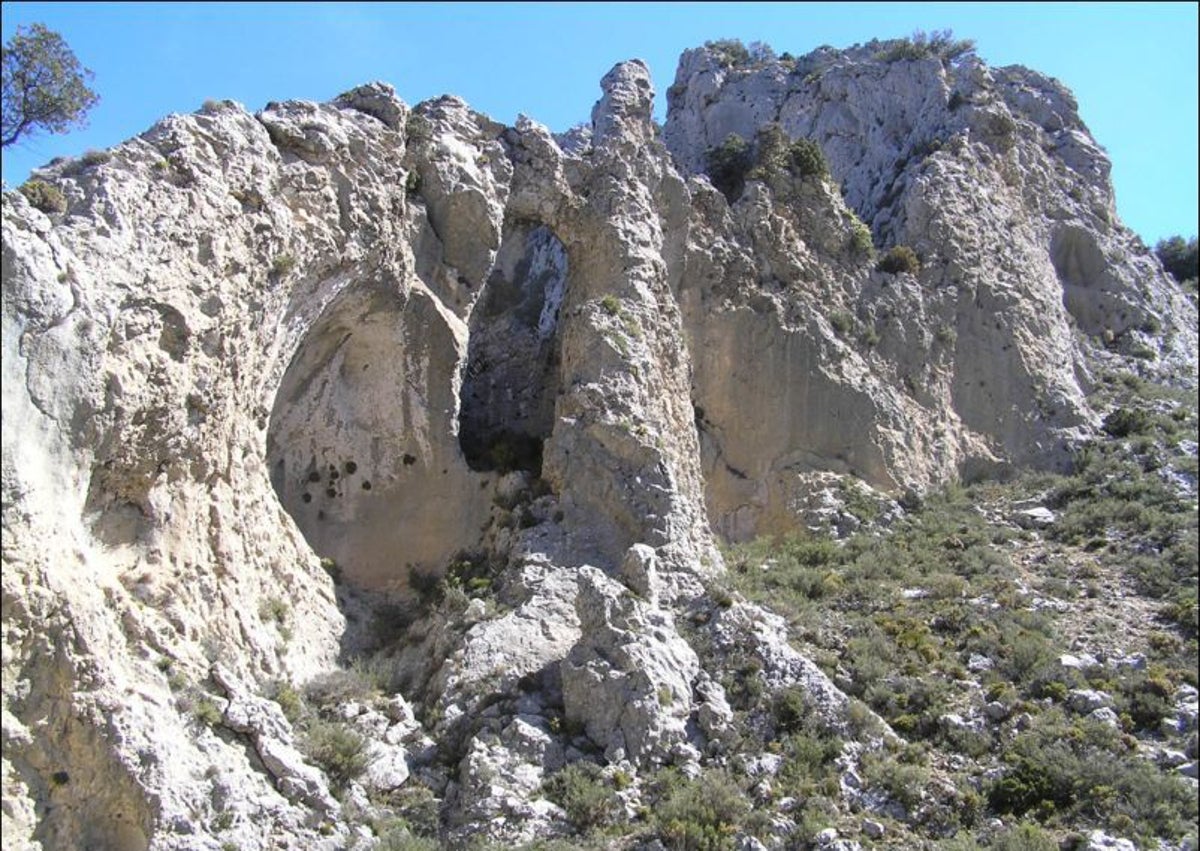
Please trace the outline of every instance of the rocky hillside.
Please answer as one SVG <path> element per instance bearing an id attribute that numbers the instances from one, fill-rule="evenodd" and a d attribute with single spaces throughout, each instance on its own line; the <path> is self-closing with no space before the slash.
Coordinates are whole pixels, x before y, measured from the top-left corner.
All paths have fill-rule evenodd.
<path id="1" fill-rule="evenodd" d="M 590 125 L 558 136 L 526 117 L 507 128 L 448 96 L 409 107 L 384 83 L 367 84 L 325 104 L 208 102 L 108 151 L 50 164 L 3 198 L 3 799 L 6 849 L 73 849 L 734 848 L 1196 847 L 1196 304 L 1116 217 L 1107 161 L 1061 84 L 1023 68 L 988 68 L 958 42 L 898 40 L 779 59 L 721 41 L 682 55 L 663 129 L 651 119 L 654 88 L 641 61 L 621 62 L 604 77 Z"/>

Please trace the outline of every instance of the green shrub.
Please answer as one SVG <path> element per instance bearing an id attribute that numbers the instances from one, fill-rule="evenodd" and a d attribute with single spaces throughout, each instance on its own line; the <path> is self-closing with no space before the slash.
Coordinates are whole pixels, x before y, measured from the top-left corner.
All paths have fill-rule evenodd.
<path id="1" fill-rule="evenodd" d="M 838 486 L 838 495 L 843 502 L 847 512 L 864 522 L 870 522 L 876 519 L 880 513 L 880 506 L 878 501 L 872 497 L 868 489 L 853 480 L 843 480 Z"/>
<path id="2" fill-rule="evenodd" d="M 443 590 L 461 589 L 471 598 L 491 598 L 493 591 L 493 585 L 500 573 L 501 566 L 481 552 L 470 552 L 460 551 L 451 562 L 447 569 L 443 582 Z"/>
<path id="3" fill-rule="evenodd" d="M 764 693 L 761 677 L 762 663 L 753 657 L 742 656 L 727 663 L 729 671 L 722 681 L 727 697 L 734 708 L 744 710 L 757 706 Z"/>
<path id="4" fill-rule="evenodd" d="M 756 40 L 751 42 L 747 47 L 751 63 L 759 66 L 767 63 L 776 61 L 777 57 L 773 48 L 765 42 Z"/>
<path id="5" fill-rule="evenodd" d="M 1005 830 L 997 835 L 990 846 L 993 851 L 1059 851 L 1059 845 L 1053 836 L 1035 824 L 1027 822 L 1022 822 Z"/>
<path id="6" fill-rule="evenodd" d="M 375 851 L 439 851 L 443 846 L 437 839 L 414 834 L 409 829 L 407 824 L 402 818 L 378 828 L 379 841 L 374 847 Z"/>
<path id="7" fill-rule="evenodd" d="M 706 152 L 706 172 L 714 185 L 726 198 L 731 205 L 740 196 L 748 173 L 754 162 L 751 147 L 746 140 L 735 134 L 731 134 L 719 145 Z"/>
<path id="8" fill-rule="evenodd" d="M 1148 670 L 1128 669 L 1109 690 L 1113 693 L 1115 711 L 1128 717 L 1135 730 L 1157 731 L 1164 718 L 1174 717 L 1175 711 L 1172 699 L 1176 688 L 1166 677 L 1160 666 L 1153 666 Z"/>
<path id="9" fill-rule="evenodd" d="M 202 695 L 196 699 L 192 709 L 193 715 L 200 722 L 209 726 L 215 726 L 223 721 L 223 712 L 213 698 L 206 695 Z"/>
<path id="10" fill-rule="evenodd" d="M 881 259 L 877 268 L 881 271 L 888 273 L 902 273 L 917 274 L 920 270 L 920 262 L 914 251 L 909 246 L 899 245 L 890 249 Z"/>
<path id="11" fill-rule="evenodd" d="M 19 191 L 26 197 L 31 205 L 45 213 L 64 213 L 67 208 L 67 202 L 65 196 L 58 188 L 38 179 L 34 179 L 26 182 L 19 187 Z"/>
<path id="12" fill-rule="evenodd" d="M 751 53 L 740 39 L 721 39 L 705 42 L 704 47 L 717 54 L 718 60 L 724 67 L 737 67 L 749 64 L 751 60 Z"/>
<path id="13" fill-rule="evenodd" d="M 577 830 L 583 833 L 614 822 L 619 810 L 619 804 L 614 790 L 604 778 L 600 768 L 593 763 L 580 761 L 569 765 L 550 777 L 543 785 L 543 790 L 547 797 L 565 810 L 570 821 Z"/>
<path id="14" fill-rule="evenodd" d="M 621 312 L 621 301 L 614 295 L 610 293 L 602 297 L 600 304 L 606 313 L 612 316 L 618 316 Z"/>
<path id="15" fill-rule="evenodd" d="M 81 159 L 84 166 L 94 166 L 106 163 L 112 159 L 112 155 L 109 151 L 103 150 L 89 150 L 84 153 Z"/>
<path id="16" fill-rule="evenodd" d="M 788 149 L 788 157 L 792 172 L 801 177 L 814 177 L 823 178 L 828 177 L 829 173 L 828 163 L 820 146 L 814 139 L 802 138 L 792 143 Z"/>
<path id="17" fill-rule="evenodd" d="M 410 142 L 422 142 L 430 140 L 433 134 L 433 125 L 429 120 L 419 113 L 414 112 L 409 115 L 406 124 L 406 131 L 407 137 Z"/>
<path id="18" fill-rule="evenodd" d="M 892 62 L 938 57 L 946 65 L 953 64 L 975 54 L 975 43 L 971 40 L 955 40 L 951 30 L 936 30 L 929 34 L 917 29 L 910 37 L 885 42 L 886 47 L 876 57 L 883 61 Z"/>
<path id="19" fill-rule="evenodd" d="M 924 45 L 915 43 L 909 38 L 892 41 L 887 49 L 878 54 L 878 58 L 888 63 L 910 60 L 917 60 L 927 58 L 931 55 Z"/>
<path id="20" fill-rule="evenodd" d="M 420 837 L 436 837 L 439 827 L 439 802 L 430 788 L 424 785 L 418 779 L 411 778 L 402 786 L 384 793 L 377 794 L 373 800 L 378 806 L 385 806 L 399 817 L 397 827 L 402 825 L 408 833 Z"/>
<path id="21" fill-rule="evenodd" d="M 947 324 L 941 324 L 935 332 L 935 340 L 940 344 L 946 346 L 951 346 L 956 342 L 957 336 L 955 329 Z"/>
<path id="22" fill-rule="evenodd" d="M 274 622 L 281 625 L 286 623 L 288 619 L 290 609 L 286 602 L 278 597 L 271 597 L 263 600 L 260 605 L 259 616 L 263 621 Z"/>
<path id="23" fill-rule="evenodd" d="M 828 317 L 830 324 L 838 335 L 845 337 L 850 333 L 854 325 L 854 320 L 852 315 L 843 311 L 838 311 L 833 313 Z"/>
<path id="24" fill-rule="evenodd" d="M 796 533 L 779 540 L 777 547 L 778 558 L 776 566 L 783 571 L 796 566 L 809 567 L 820 567 L 837 562 L 840 551 L 836 543 L 830 539 L 813 535 Z"/>
<path id="25" fill-rule="evenodd" d="M 291 683 L 284 680 L 280 680 L 274 683 L 268 690 L 268 696 L 278 704 L 288 720 L 293 723 L 297 722 L 303 714 L 304 708 L 303 698 Z"/>
<path id="26" fill-rule="evenodd" d="M 911 673 L 902 676 L 885 674 L 880 675 L 878 668 L 862 668 L 863 658 L 853 659 L 852 673 L 860 670 L 872 676 L 860 685 L 856 682 L 855 689 L 862 688 L 861 698 L 891 724 L 905 734 L 921 738 L 928 738 L 936 735 L 939 729 L 938 718 L 949 711 L 949 688 L 944 680 L 921 676 L 920 671 L 926 664 L 914 664 L 906 669 Z M 908 652 L 901 649 L 892 652 L 902 658 L 912 658 Z"/>
<path id="27" fill-rule="evenodd" d="M 1114 410 L 1107 415 L 1103 423 L 1103 430 L 1111 436 L 1120 438 L 1135 434 L 1142 434 L 1150 429 L 1150 415 L 1144 409 L 1133 409 L 1122 407 Z"/>
<path id="28" fill-rule="evenodd" d="M 366 744 L 363 736 L 345 724 L 314 719 L 310 724 L 302 740 L 303 751 L 328 774 L 331 779 L 337 783 L 344 785 L 355 779 L 365 771 L 367 766 Z"/>
<path id="29" fill-rule="evenodd" d="M 828 164 L 820 146 L 814 139 L 802 138 L 792 142 L 779 124 L 773 122 L 761 128 L 756 135 L 752 152 L 745 161 L 746 168 L 743 173 L 746 178 L 768 181 L 778 180 L 786 173 L 803 179 L 812 178 L 825 179 L 829 174 Z"/>
<path id="30" fill-rule="evenodd" d="M 693 780 L 680 779 L 680 775 L 668 770 L 661 799 L 653 811 L 654 826 L 658 837 L 670 851 L 726 851 L 733 848 L 734 834 L 751 809 L 750 804 L 737 784 L 723 771 L 709 770 Z"/>
<path id="31" fill-rule="evenodd" d="M 1184 636 L 1190 639 L 1195 639 L 1200 631 L 1200 601 L 1195 588 L 1187 589 L 1182 589 L 1165 604 L 1162 613 L 1163 619 L 1177 625 Z"/>
<path id="32" fill-rule="evenodd" d="M 1034 683 L 1036 674 L 1054 659 L 1054 646 L 1046 634 L 1036 629 L 1029 629 L 1022 626 L 1012 614 L 1001 620 L 1007 629 L 1012 631 L 1007 643 L 1001 650 L 1003 657 L 1000 664 L 1002 670 L 1011 681 L 1017 683 Z"/>
<path id="33" fill-rule="evenodd" d="M 778 740 L 778 752 L 785 759 L 776 780 L 778 794 L 806 798 L 818 794 L 832 786 L 836 789 L 837 773 L 836 761 L 842 754 L 842 741 L 811 715 L 796 723 L 795 731 L 787 734 Z"/>
<path id="34" fill-rule="evenodd" d="M 911 811 L 920 804 L 924 790 L 928 786 L 929 770 L 922 765 L 903 762 L 885 751 L 869 751 L 863 758 L 863 774 L 869 788 L 885 793 L 889 798 L 898 802 L 907 809 Z"/>
<path id="35" fill-rule="evenodd" d="M 335 585 L 340 584 L 343 578 L 343 572 L 341 567 L 334 558 L 325 557 L 320 559 L 320 566 L 330 577 Z"/>
<path id="36" fill-rule="evenodd" d="M 759 180 L 777 180 L 789 166 L 789 157 L 788 153 L 789 139 L 786 133 L 776 121 L 761 127 L 756 134 L 751 157 L 753 168 L 748 172 L 747 177 Z"/>
<path id="37" fill-rule="evenodd" d="M 352 667 L 348 669 L 338 669 L 321 674 L 313 678 L 304 689 L 307 699 L 314 705 L 320 708 L 353 701 L 358 702 L 370 702 L 377 694 L 376 686 L 361 668 Z"/>
<path id="38" fill-rule="evenodd" d="M 871 231 L 856 215 L 851 225 L 850 240 L 850 248 L 855 255 L 862 258 L 872 258 L 875 252 Z"/>
<path id="39" fill-rule="evenodd" d="M 1179 282 L 1195 281 L 1200 273 L 1200 250 L 1195 236 L 1187 240 L 1177 235 L 1157 242 L 1154 252 L 1167 272 Z"/>
<path id="40" fill-rule="evenodd" d="M 799 687 L 793 686 L 782 690 L 775 695 L 772 705 L 773 713 L 777 728 L 784 733 L 796 732 L 801 729 L 812 711 L 809 701 L 803 689 Z"/>
<path id="41" fill-rule="evenodd" d="M 285 253 L 277 256 L 272 262 L 272 270 L 276 275 L 281 277 L 285 276 L 294 269 L 296 262 L 294 255 Z"/>
<path id="42" fill-rule="evenodd" d="M 411 195 L 420 193 L 422 180 L 420 174 L 416 169 L 412 169 L 408 173 L 405 180 L 405 184 L 406 192 Z"/>

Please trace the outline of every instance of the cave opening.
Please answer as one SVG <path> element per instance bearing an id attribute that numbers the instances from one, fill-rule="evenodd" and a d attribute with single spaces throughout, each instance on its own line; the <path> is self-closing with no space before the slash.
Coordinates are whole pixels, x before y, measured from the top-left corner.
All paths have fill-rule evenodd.
<path id="1" fill-rule="evenodd" d="M 552 431 L 559 376 L 558 318 L 568 275 L 567 249 L 546 225 L 526 222 L 510 222 L 480 301 L 471 315 L 468 353 L 463 374 L 459 420 L 459 442 L 469 468 L 481 472 L 522 470 L 541 475 L 543 443 Z"/>
<path id="2" fill-rule="evenodd" d="M 435 296 L 416 282 L 402 284 L 386 275 L 366 275 L 346 286 L 302 333 L 276 394 L 267 433 L 266 452 L 272 486 L 315 554 L 335 561 L 347 582 L 358 587 L 404 592 L 412 570 L 440 571 L 458 548 L 476 545 L 489 510 L 488 494 L 479 487 L 480 475 L 468 469 L 457 442 L 457 380 L 464 347 L 462 335 Z"/>

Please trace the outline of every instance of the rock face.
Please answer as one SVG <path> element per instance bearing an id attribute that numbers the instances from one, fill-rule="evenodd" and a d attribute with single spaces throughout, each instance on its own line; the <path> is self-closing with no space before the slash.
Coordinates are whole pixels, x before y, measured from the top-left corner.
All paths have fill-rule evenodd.
<path id="1" fill-rule="evenodd" d="M 628 758 L 638 761 L 663 760 L 673 746 L 685 740 L 685 724 L 690 713 L 693 684 L 700 672 L 696 653 L 675 631 L 669 617 L 646 606 L 620 585 L 593 568 L 583 568 L 577 604 L 582 636 L 562 664 L 563 698 L 567 718 L 583 724 L 589 736 L 604 748 L 606 758 L 616 763 Z"/>
<path id="2" fill-rule="evenodd" d="M 866 47 L 739 69 L 708 49 L 683 54 L 661 142 L 651 119 L 653 87 L 642 62 L 622 62 L 603 78 L 590 129 L 557 137 L 528 118 L 506 128 L 449 96 L 409 109 L 386 84 L 365 85 L 327 104 L 275 103 L 254 115 L 230 101 L 164 120 L 99 162 L 53 162 L 36 175 L 64 193 L 66 211 L 42 212 L 17 191 L 3 195 L 3 778 L 6 848 L 216 849 L 214 821 L 233 826 L 240 848 L 345 848 L 369 842 L 344 813 L 367 806 L 350 791 L 340 805 L 263 693 L 272 680 L 303 683 L 332 668 L 370 625 L 354 600 L 385 592 L 410 605 L 453 564 L 489 565 L 493 602 L 473 601 L 462 612 L 400 619 L 393 657 L 408 697 L 427 710 L 393 736 L 383 716 L 357 715 L 374 742 L 367 784 L 386 791 L 417 775 L 449 801 L 443 820 L 455 834 L 517 842 L 552 832 L 558 808 L 535 797 L 542 778 L 587 743 L 561 731 L 563 717 L 615 761 L 692 764 L 719 740 L 731 714 L 723 695 L 674 624 L 723 568 L 713 533 L 734 540 L 793 527 L 814 475 L 848 474 L 891 494 L 1018 463 L 1056 465 L 1098 422 L 1086 399 L 1100 360 L 1137 350 L 1144 371 L 1195 381 L 1195 309 L 1115 216 L 1106 158 L 1081 125 L 1068 91 L 1034 72 L 936 59 L 884 62 Z M 732 203 L 703 175 L 706 151 L 734 132 L 751 141 L 769 123 L 822 144 L 832 177 L 752 174 Z M 844 695 L 750 611 L 736 608 L 710 626 L 715 647 L 747 635 L 775 686 L 801 684 L 833 722 L 846 710 Z M 922 261 L 918 274 L 880 272 L 855 229 L 861 217 L 879 249 L 908 244 Z"/>
<path id="3" fill-rule="evenodd" d="M 775 122 L 792 138 L 811 138 L 821 145 L 841 194 L 827 184 L 787 194 L 788 186 L 751 183 L 731 208 L 715 200 L 692 204 L 697 213 L 680 294 L 692 343 L 710 514 L 716 527 L 735 538 L 785 527 L 797 496 L 796 475 L 815 470 L 849 471 L 878 488 L 916 487 L 1013 463 L 1063 464 L 1074 437 L 1096 424 L 1085 398 L 1095 379 L 1095 348 L 1139 349 L 1150 356 L 1145 369 L 1165 375 L 1195 359 L 1192 309 L 1139 240 L 1116 221 L 1107 157 L 1080 123 L 1073 98 L 1059 83 L 1022 67 L 990 69 L 976 59 L 880 59 L 880 44 L 841 51 L 820 50 L 794 62 L 731 67 L 726 56 L 704 48 L 685 52 L 671 90 L 664 140 L 685 175 L 705 170 L 705 152 L 733 134 L 752 141 L 760 128 Z M 880 273 L 819 231 L 846 217 L 846 204 L 863 219 L 880 249 L 906 244 L 921 258 L 917 275 Z M 843 247 L 851 228 L 841 227 Z"/>

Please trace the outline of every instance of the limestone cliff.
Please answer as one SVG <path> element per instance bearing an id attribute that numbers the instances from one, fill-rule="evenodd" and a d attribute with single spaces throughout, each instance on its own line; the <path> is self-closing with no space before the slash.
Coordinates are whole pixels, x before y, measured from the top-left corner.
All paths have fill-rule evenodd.
<path id="1" fill-rule="evenodd" d="M 724 570 L 715 542 L 793 528 L 815 479 L 846 473 L 891 496 L 1019 464 L 1060 465 L 1100 421 L 1088 398 L 1096 363 L 1136 352 L 1142 370 L 1195 384 L 1195 308 L 1115 215 L 1106 157 L 1081 124 L 1068 91 L 1034 72 L 932 58 L 890 62 L 863 48 L 818 52 L 796 62 L 734 68 L 708 48 L 683 54 L 660 141 L 646 66 L 622 62 L 604 77 L 589 131 L 559 138 L 528 118 L 506 128 L 449 96 L 409 108 L 386 84 L 368 84 L 328 103 L 274 102 L 255 115 L 229 101 L 165 120 L 99 158 L 51 163 L 34 176 L 63 194 L 63 209 L 36 209 L 20 191 L 3 194 L 4 803 L 6 847 L 154 849 L 367 847 L 363 792 L 335 797 L 267 690 L 271 682 L 310 683 L 382 639 L 398 677 L 391 713 L 345 711 L 372 738 L 368 791 L 401 789 L 411 770 L 444 799 L 443 828 L 455 842 L 479 834 L 510 843 L 550 833 L 562 814 L 536 795 L 541 781 L 591 742 L 616 766 L 696 766 L 719 752 L 730 713 L 722 691 L 675 624 L 714 607 L 703 588 Z M 822 145 L 831 178 L 764 173 L 730 201 L 705 177 L 706 152 L 734 132 L 751 141 L 769 123 Z M 741 605 L 711 620 L 714 639 L 755 649 L 772 685 L 803 684 L 833 724 L 845 715 L 845 695 Z M 499 605 L 413 611 L 438 576 L 464 569 L 493 588 Z M 917 274 L 878 271 L 873 254 L 904 243 L 921 259 Z M 400 604 L 381 628 L 365 607 L 384 592 Z M 869 226 L 874 249 L 854 242 L 857 217 Z"/>
<path id="2" fill-rule="evenodd" d="M 884 489 L 912 487 L 1016 463 L 1062 465 L 1075 438 L 1096 424 L 1087 402 L 1098 347 L 1149 353 L 1145 370 L 1173 376 L 1195 361 L 1194 312 L 1140 241 L 1116 221 L 1107 157 L 1085 131 L 1070 93 L 1055 81 L 1023 68 L 990 69 L 974 58 L 950 64 L 937 56 L 889 62 L 878 44 L 842 51 L 822 50 L 794 62 L 738 68 L 710 49 L 688 51 L 681 59 L 663 137 L 684 173 L 703 171 L 706 152 L 734 133 L 750 141 L 761 127 L 777 122 L 791 138 L 812 138 L 821 145 L 839 189 L 808 187 L 793 204 L 772 204 L 763 186 L 752 184 L 730 209 L 716 202 L 698 223 L 681 290 L 696 367 L 696 401 L 704 410 L 710 512 L 718 529 L 737 536 L 760 530 L 763 518 L 785 527 L 796 474 L 818 469 L 848 471 Z M 920 273 L 891 275 L 845 259 L 850 232 L 842 199 L 870 228 L 877 247 L 910 246 L 920 259 Z M 833 334 L 828 321 L 839 313 L 867 333 Z M 840 221 L 832 235 L 812 232 Z"/>

